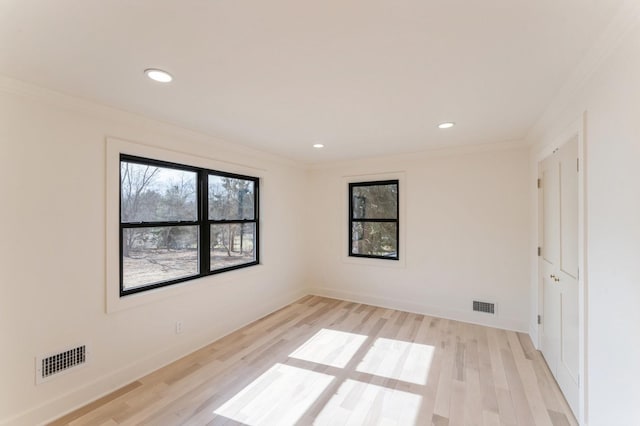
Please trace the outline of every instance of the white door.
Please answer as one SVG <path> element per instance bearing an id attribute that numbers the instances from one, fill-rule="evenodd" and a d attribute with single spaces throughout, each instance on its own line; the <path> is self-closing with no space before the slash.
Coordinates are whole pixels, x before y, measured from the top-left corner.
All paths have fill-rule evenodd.
<path id="1" fill-rule="evenodd" d="M 541 254 L 539 265 L 543 296 L 541 339 L 541 350 L 549 366 L 574 413 L 578 413 L 579 388 L 578 375 L 579 371 L 578 334 L 578 143 L 577 137 L 569 141 L 539 164 L 539 176 L 541 184 L 541 211 L 542 215 Z"/>

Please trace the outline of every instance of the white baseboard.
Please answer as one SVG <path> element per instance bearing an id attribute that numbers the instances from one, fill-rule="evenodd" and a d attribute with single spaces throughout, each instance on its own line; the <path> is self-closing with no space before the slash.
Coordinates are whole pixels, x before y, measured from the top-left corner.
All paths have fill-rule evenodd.
<path id="1" fill-rule="evenodd" d="M 12 417 L 0 420 L 0 426 L 42 425 L 57 419 L 111 393 L 116 390 L 193 352 L 249 324 L 257 319 L 276 311 L 294 302 L 307 294 L 307 292 L 301 290 L 278 297 L 266 305 L 267 309 L 257 317 L 240 326 L 236 326 L 220 335 L 213 336 L 205 333 L 193 336 L 189 340 L 153 354 L 117 370 L 107 375 L 102 376 L 83 386 L 72 390 L 55 398 Z"/>
<path id="2" fill-rule="evenodd" d="M 473 312 L 465 312 L 427 305 L 410 301 L 383 298 L 362 294 L 348 292 L 325 288 L 314 287 L 307 290 L 309 294 L 339 299 L 352 302 L 362 303 L 385 308 L 398 310 L 449 319 L 469 323 L 493 327 L 518 332 L 529 333 L 529 328 L 527 322 L 498 316 L 490 316 L 486 314 Z"/>
<path id="3" fill-rule="evenodd" d="M 214 336 L 203 334 L 193 336 L 190 340 L 154 354 L 97 379 L 83 386 L 8 419 L 0 421 L 1 426 L 13 426 L 46 424 L 98 399 L 217 340 L 258 319 L 256 318 L 244 324 L 233 328 L 220 335 Z M 385 299 L 373 296 L 322 288 L 310 288 L 281 296 L 269 304 L 270 308 L 262 313 L 259 317 L 267 315 L 299 299 L 305 295 L 310 294 L 410 312 L 520 332 L 528 332 L 533 337 L 532 330 L 525 322 L 501 317 L 493 318 L 486 315 L 440 308 L 410 301 L 391 299 Z"/>

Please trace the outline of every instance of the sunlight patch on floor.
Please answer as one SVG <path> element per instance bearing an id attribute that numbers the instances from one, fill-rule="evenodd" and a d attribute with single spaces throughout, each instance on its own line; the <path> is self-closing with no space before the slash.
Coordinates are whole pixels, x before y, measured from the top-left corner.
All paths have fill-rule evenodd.
<path id="1" fill-rule="evenodd" d="M 328 329 L 321 329 L 301 346 L 288 356 L 289 357 L 339 368 L 344 368 L 367 338 L 368 336 L 351 333 Z"/>
<path id="2" fill-rule="evenodd" d="M 370 424 L 393 425 L 415 425 L 422 400 L 420 395 L 402 391 L 395 389 L 349 379 L 342 384 L 337 392 L 325 406 L 315 420 L 314 425 L 324 425 L 328 426 L 341 425 L 357 425 Z"/>
<path id="3" fill-rule="evenodd" d="M 433 346 L 385 338 L 378 338 L 373 345 L 357 368 L 357 371 L 370 374 L 417 384 L 422 385 L 426 385 L 434 351 Z"/>
<path id="4" fill-rule="evenodd" d="M 245 424 L 251 426 L 271 424 L 284 425 L 293 425 L 317 399 L 332 381 L 335 377 L 321 373 L 277 363 L 214 412 L 214 413 Z"/>

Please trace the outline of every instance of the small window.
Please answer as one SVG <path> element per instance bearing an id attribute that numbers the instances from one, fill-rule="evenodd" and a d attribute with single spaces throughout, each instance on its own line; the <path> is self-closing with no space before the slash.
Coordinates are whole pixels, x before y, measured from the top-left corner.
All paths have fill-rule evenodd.
<path id="1" fill-rule="evenodd" d="M 210 271 L 217 271 L 255 262 L 257 253 L 255 249 L 257 228 L 256 215 L 256 180 L 236 177 L 210 174 L 208 178 L 208 217 L 210 225 Z"/>
<path id="2" fill-rule="evenodd" d="M 399 180 L 394 180 L 384 181 L 349 183 L 349 208 L 350 212 L 349 229 L 349 256 L 398 260 L 399 236 Z"/>
<path id="3" fill-rule="evenodd" d="M 120 292 L 121 296 L 238 268 L 258 264 L 258 178 L 249 177 L 137 157 L 121 155 L 120 160 Z"/>

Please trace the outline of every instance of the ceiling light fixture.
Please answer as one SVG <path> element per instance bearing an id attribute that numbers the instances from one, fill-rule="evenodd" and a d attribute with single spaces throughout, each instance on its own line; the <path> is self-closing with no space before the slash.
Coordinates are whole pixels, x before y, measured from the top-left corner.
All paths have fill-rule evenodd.
<path id="1" fill-rule="evenodd" d="M 313 148 L 319 149 L 324 148 L 324 145 L 320 143 L 315 143 L 314 145 L 313 143 Z"/>
<path id="2" fill-rule="evenodd" d="M 163 83 L 167 83 L 172 82 L 173 78 L 168 72 L 158 69 L 151 69 L 151 68 L 144 71 L 148 78 L 149 78 L 157 82 Z"/>
<path id="3" fill-rule="evenodd" d="M 443 122 L 438 125 L 438 128 L 443 129 L 447 129 L 452 127 L 456 124 L 453 122 Z"/>

